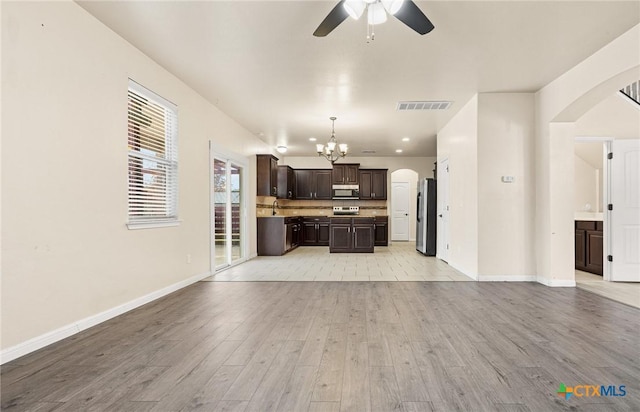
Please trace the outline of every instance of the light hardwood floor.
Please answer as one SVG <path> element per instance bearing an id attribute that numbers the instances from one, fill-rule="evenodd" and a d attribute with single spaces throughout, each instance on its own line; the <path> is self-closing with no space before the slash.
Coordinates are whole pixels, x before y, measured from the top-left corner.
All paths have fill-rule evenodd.
<path id="1" fill-rule="evenodd" d="M 48 347 L 2 366 L 2 410 L 13 411 L 384 411 L 640 411 L 640 310 L 573 288 L 552 288 L 530 283 L 422 282 L 200 282 Z M 626 397 L 572 397 L 567 400 L 557 394 L 559 384 L 626 385 Z"/>

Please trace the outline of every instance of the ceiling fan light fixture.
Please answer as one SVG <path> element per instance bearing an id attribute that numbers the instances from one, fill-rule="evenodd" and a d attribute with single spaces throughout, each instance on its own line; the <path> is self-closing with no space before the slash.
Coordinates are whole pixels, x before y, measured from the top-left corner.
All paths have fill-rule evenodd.
<path id="1" fill-rule="evenodd" d="M 288 149 L 287 147 L 283 145 L 278 145 L 280 146 L 277 146 L 276 150 L 280 153 L 286 153 Z"/>
<path id="2" fill-rule="evenodd" d="M 368 14 L 368 25 L 375 25 L 384 23 L 387 19 L 387 14 L 385 9 L 382 3 L 374 3 L 369 5 L 367 10 Z"/>
<path id="3" fill-rule="evenodd" d="M 351 18 L 357 20 L 361 17 L 367 5 L 363 0 L 346 0 L 343 4 L 344 9 L 345 9 Z"/>
<path id="4" fill-rule="evenodd" d="M 387 12 L 393 15 L 394 15 L 399 11 L 402 6 L 404 2 L 404 0 L 381 0 L 382 3 Z"/>

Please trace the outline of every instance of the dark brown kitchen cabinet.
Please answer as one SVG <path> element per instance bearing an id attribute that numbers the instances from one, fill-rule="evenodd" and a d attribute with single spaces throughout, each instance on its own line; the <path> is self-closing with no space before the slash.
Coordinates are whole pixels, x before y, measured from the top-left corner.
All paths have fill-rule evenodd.
<path id="1" fill-rule="evenodd" d="M 332 200 L 332 171 L 329 169 L 295 169 L 295 198 L 299 200 Z"/>
<path id="2" fill-rule="evenodd" d="M 277 158 L 271 155 L 259 154 L 257 157 L 257 196 L 277 196 L 278 172 Z"/>
<path id="3" fill-rule="evenodd" d="M 603 221 L 575 221 L 575 268 L 584 271 L 600 275 L 603 274 Z"/>
<path id="4" fill-rule="evenodd" d="M 301 225 L 300 218 L 294 217 L 295 218 L 287 217 L 285 220 L 286 231 L 285 244 L 285 253 L 295 248 L 300 245 L 301 241 Z"/>
<path id="5" fill-rule="evenodd" d="M 359 175 L 360 177 L 360 200 L 387 200 L 387 169 L 360 169 Z"/>
<path id="6" fill-rule="evenodd" d="M 374 246 L 388 246 L 388 216 L 376 216 L 374 219 Z"/>
<path id="7" fill-rule="evenodd" d="M 359 182 L 359 164 L 334 164 L 332 172 L 332 184 L 357 185 Z"/>
<path id="8" fill-rule="evenodd" d="M 294 249 L 300 244 L 301 222 L 299 217 L 293 217 L 274 216 L 270 217 L 257 217 L 257 251 L 259 256 L 279 256 Z"/>
<path id="9" fill-rule="evenodd" d="M 343 253 L 347 252 L 356 253 L 372 253 L 374 250 L 374 218 L 330 218 L 330 253 Z"/>
<path id="10" fill-rule="evenodd" d="M 294 199 L 295 183 L 295 174 L 293 169 L 290 166 L 282 165 L 278 166 L 277 175 L 277 198 L 282 199 Z"/>
<path id="11" fill-rule="evenodd" d="M 305 246 L 329 246 L 330 234 L 330 221 L 328 217 L 302 217 L 301 231 L 302 235 L 301 244 Z"/>

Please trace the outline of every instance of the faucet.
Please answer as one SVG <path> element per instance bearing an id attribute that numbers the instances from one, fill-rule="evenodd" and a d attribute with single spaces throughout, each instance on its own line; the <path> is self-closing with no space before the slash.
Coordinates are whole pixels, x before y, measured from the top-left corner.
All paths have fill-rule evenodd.
<path id="1" fill-rule="evenodd" d="M 276 211 L 275 209 L 278 205 L 277 199 L 275 200 L 274 201 L 272 205 L 272 216 L 275 216 L 276 215 Z"/>

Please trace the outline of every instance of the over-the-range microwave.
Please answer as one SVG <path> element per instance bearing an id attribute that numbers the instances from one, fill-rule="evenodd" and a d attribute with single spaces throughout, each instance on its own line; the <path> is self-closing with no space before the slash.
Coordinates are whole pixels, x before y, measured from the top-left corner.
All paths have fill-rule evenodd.
<path id="1" fill-rule="evenodd" d="M 332 198 L 335 200 L 352 200 L 359 199 L 359 185 L 332 185 Z"/>

